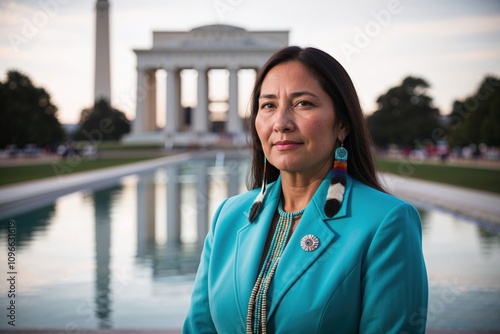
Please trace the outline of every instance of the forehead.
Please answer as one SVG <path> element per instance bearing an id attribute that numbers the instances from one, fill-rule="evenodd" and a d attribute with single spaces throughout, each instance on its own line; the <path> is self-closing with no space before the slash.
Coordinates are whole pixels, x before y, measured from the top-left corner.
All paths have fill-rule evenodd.
<path id="1" fill-rule="evenodd" d="M 291 61 L 277 65 L 270 70 L 269 71 L 262 82 L 261 93 L 269 92 L 275 90 L 284 89 L 293 91 L 296 90 L 303 90 L 305 89 L 323 92 L 318 80 L 314 76 L 312 72 L 306 66 L 299 62 L 295 61 Z"/>

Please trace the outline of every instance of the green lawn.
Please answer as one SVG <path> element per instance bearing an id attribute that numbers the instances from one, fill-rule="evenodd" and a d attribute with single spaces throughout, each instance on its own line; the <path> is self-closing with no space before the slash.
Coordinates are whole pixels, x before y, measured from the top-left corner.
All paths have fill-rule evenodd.
<path id="1" fill-rule="evenodd" d="M 429 163 L 423 163 L 419 162 L 387 160 L 378 158 L 376 161 L 377 168 L 381 171 L 409 177 L 444 183 L 457 186 L 496 193 L 500 193 L 500 171 L 491 169 L 460 166 L 454 166 L 449 164 Z"/>
<path id="2" fill-rule="evenodd" d="M 151 159 L 151 158 L 138 157 L 140 158 L 102 158 L 95 160 L 68 160 L 67 162 L 61 161 L 50 163 L 32 165 L 10 166 L 0 166 L 0 186 L 21 182 L 34 180 L 43 178 L 54 177 L 60 175 L 67 175 L 80 172 L 94 170 L 102 168 L 116 166 L 139 161 Z"/>

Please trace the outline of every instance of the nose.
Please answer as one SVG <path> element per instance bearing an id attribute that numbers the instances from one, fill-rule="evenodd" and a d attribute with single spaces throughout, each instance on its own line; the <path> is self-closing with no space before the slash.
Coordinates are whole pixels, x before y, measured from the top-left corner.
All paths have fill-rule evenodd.
<path id="1" fill-rule="evenodd" d="M 294 130 L 295 128 L 295 124 L 293 120 L 292 112 L 289 107 L 279 107 L 277 111 L 276 112 L 273 126 L 273 130 L 276 132 L 290 132 Z"/>

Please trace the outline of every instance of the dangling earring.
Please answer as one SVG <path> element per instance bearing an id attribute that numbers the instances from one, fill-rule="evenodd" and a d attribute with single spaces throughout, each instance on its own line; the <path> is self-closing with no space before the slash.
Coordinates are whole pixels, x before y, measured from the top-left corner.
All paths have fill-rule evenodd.
<path id="1" fill-rule="evenodd" d="M 267 186 L 266 173 L 267 162 L 267 158 L 264 155 L 264 157 L 263 179 L 262 184 L 261 191 L 257 197 L 256 198 L 251 207 L 249 215 L 249 221 L 252 222 L 255 220 L 259 213 L 263 202 Z"/>
<path id="2" fill-rule="evenodd" d="M 324 209 L 325 213 L 328 217 L 333 217 L 339 210 L 341 206 L 345 189 L 346 184 L 347 172 L 347 163 L 348 153 L 343 145 L 343 140 L 340 145 L 335 151 L 335 158 L 333 170 L 333 176 L 328 190 L 327 197 Z"/>

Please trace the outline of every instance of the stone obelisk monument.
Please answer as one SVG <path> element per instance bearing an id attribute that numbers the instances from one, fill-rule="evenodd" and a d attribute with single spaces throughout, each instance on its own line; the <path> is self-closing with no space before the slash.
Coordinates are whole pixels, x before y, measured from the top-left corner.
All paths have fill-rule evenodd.
<path id="1" fill-rule="evenodd" d="M 106 0 L 97 0 L 95 11 L 96 16 L 95 35 L 95 87 L 94 102 L 102 98 L 103 98 L 111 102 L 111 91 L 110 68 L 110 40 L 109 17 L 109 2 Z"/>

